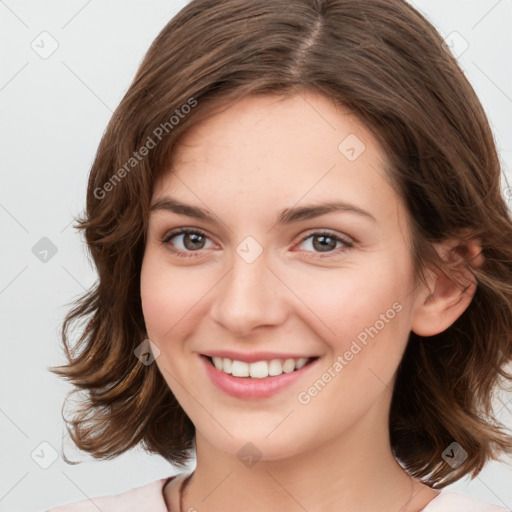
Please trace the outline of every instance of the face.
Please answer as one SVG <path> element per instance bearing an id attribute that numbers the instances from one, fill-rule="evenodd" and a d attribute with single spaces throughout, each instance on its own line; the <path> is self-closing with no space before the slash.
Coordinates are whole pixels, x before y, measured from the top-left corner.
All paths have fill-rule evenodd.
<path id="1" fill-rule="evenodd" d="M 226 454 L 234 455 L 248 442 L 252 442 L 266 459 L 276 459 L 298 454 L 342 435 L 379 409 L 380 415 L 371 428 L 385 428 L 393 377 L 407 342 L 417 302 L 406 209 L 384 173 L 385 156 L 372 134 L 356 117 L 322 96 L 310 93 L 283 99 L 276 96 L 250 96 L 191 129 L 181 141 L 168 172 L 155 184 L 147 241 L 141 272 L 141 296 L 148 336 L 161 352 L 155 361 L 170 388 L 196 427 L 197 434 Z"/>

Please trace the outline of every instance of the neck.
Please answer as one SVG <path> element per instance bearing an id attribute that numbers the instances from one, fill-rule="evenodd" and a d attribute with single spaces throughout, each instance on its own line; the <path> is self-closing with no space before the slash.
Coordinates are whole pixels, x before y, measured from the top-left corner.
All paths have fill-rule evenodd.
<path id="1" fill-rule="evenodd" d="M 335 437 L 322 444 L 278 460 L 260 460 L 249 468 L 238 457 L 217 449 L 201 433 L 196 431 L 196 445 L 197 465 L 184 494 L 184 510 L 207 510 L 211 512 L 242 509 L 247 512 L 282 512 L 283 506 L 287 510 L 306 510 L 310 512 L 366 511 L 399 510 L 403 512 L 418 512 L 439 493 L 408 476 L 392 455 L 387 428 L 387 415 L 383 426 L 370 411 L 367 417 L 360 420 L 341 436 Z"/>

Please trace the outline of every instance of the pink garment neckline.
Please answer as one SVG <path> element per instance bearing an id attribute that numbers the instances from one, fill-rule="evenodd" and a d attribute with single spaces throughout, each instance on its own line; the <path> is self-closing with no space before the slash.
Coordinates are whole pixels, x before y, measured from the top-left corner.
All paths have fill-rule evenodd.
<path id="1" fill-rule="evenodd" d="M 164 503 L 166 507 L 166 512 L 170 512 L 169 508 L 167 506 L 164 493 L 164 490 L 166 486 L 172 479 L 176 478 L 177 475 L 173 475 L 175 476 L 168 477 L 164 480 L 162 488 L 162 498 Z M 436 497 L 435 497 L 429 502 L 427 504 L 420 512 L 422 512 L 428 508 L 426 507 L 428 507 L 439 499 L 443 491 L 443 489 L 442 488 Z"/>

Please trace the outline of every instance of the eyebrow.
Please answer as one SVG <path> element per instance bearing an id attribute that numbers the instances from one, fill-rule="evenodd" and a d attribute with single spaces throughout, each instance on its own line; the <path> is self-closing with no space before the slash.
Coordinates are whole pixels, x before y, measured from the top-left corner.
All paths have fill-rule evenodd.
<path id="1" fill-rule="evenodd" d="M 280 225 L 292 223 L 313 218 L 330 213 L 345 212 L 354 213 L 376 222 L 375 217 L 370 213 L 354 205 L 340 201 L 336 201 L 318 204 L 314 204 L 297 207 L 287 208 L 281 211 L 278 217 L 276 224 Z M 150 211 L 168 211 L 193 218 L 213 222 L 217 221 L 215 217 L 208 211 L 199 207 L 186 204 L 179 201 L 169 196 L 165 196 L 156 200 L 150 207 Z"/>

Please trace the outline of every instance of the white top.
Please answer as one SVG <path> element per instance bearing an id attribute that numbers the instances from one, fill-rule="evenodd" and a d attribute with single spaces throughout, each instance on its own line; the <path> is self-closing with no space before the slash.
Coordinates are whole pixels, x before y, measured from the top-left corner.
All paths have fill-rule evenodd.
<path id="1" fill-rule="evenodd" d="M 479 499 L 475 498 L 460 491 L 449 489 L 441 489 L 440 494 L 426 505 L 421 512 L 510 512 L 510 509 L 495 505 L 491 505 Z"/>
<path id="2" fill-rule="evenodd" d="M 103 496 L 87 499 L 50 509 L 45 512 L 96 512 L 100 511 L 105 512 L 175 512 L 167 509 L 163 495 L 163 488 L 167 481 L 175 477 L 169 477 L 157 480 L 113 496 Z M 512 512 L 510 509 L 488 504 L 480 500 L 459 491 L 448 489 L 441 489 L 439 493 L 421 512 Z"/>

